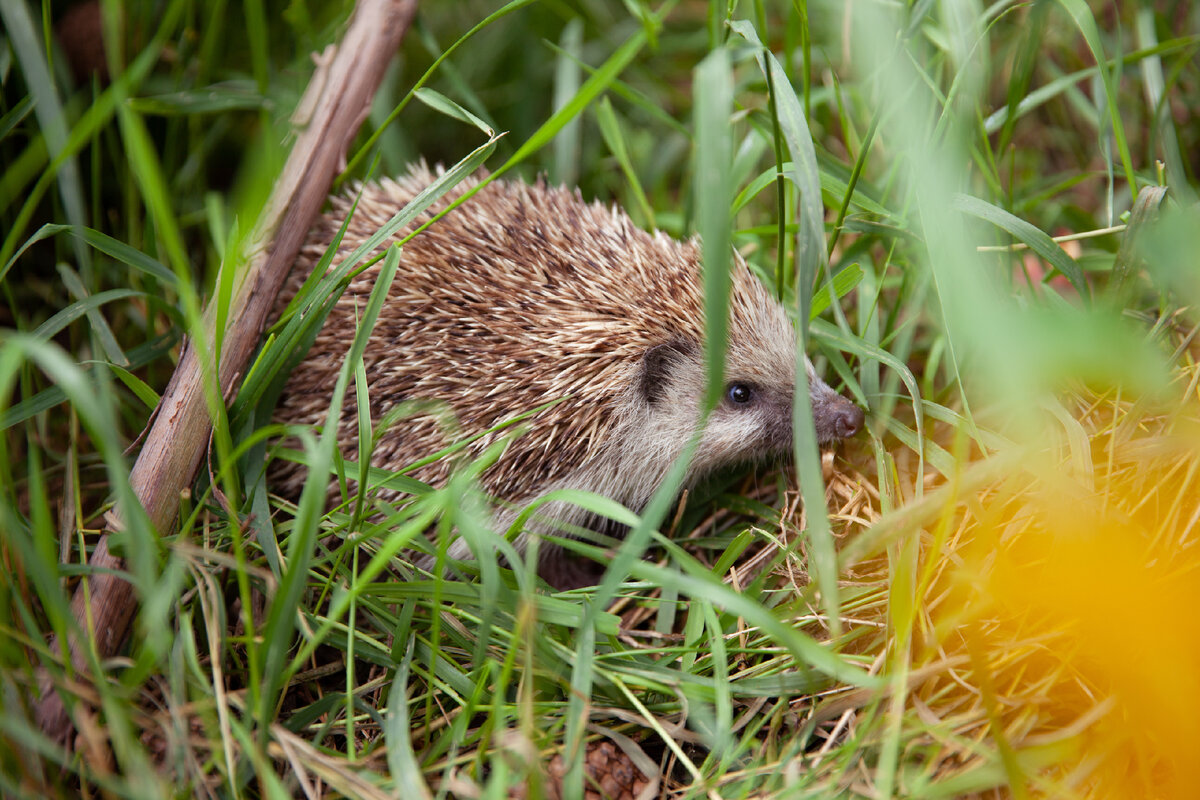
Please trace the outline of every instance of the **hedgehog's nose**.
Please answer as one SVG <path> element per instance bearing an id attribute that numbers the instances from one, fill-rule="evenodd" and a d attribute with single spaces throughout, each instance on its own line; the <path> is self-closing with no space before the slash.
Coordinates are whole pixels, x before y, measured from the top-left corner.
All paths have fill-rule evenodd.
<path id="1" fill-rule="evenodd" d="M 835 432 L 838 438 L 844 439 L 855 435 L 862 427 L 864 420 L 864 411 L 856 405 L 847 402 L 839 409 L 834 421 Z"/>

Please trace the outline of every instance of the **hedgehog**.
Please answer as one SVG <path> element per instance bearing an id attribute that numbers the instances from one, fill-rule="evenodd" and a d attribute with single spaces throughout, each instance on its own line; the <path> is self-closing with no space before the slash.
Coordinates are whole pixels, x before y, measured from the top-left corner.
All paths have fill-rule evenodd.
<path id="1" fill-rule="evenodd" d="M 639 229 L 624 212 L 539 180 L 534 184 L 496 179 L 403 246 L 395 279 L 363 356 L 373 419 L 377 422 L 404 400 L 430 400 L 452 413 L 459 426 L 453 440 L 475 437 L 470 450 L 477 453 L 511 431 L 492 431 L 498 424 L 543 406 L 479 479 L 494 503 L 493 528 L 505 532 L 528 503 L 553 490 L 568 488 L 595 492 L 640 513 L 696 430 L 706 387 L 703 298 L 699 244 Z M 708 417 L 684 482 L 685 488 L 725 465 L 757 462 L 789 451 L 792 444 L 792 405 L 797 359 L 795 329 L 784 309 L 736 255 L 731 278 L 724 396 Z M 331 208 L 313 227 L 277 303 L 277 317 L 319 261 L 359 197 L 334 263 L 338 263 L 437 177 L 422 163 L 400 177 L 357 186 L 346 195 L 331 197 Z M 276 422 L 319 424 L 380 265 L 356 275 L 334 306 L 308 353 L 287 380 L 275 413 Z M 444 419 L 432 413 L 405 418 L 380 434 L 371 465 L 396 471 L 451 444 Z M 855 434 L 863 424 L 863 411 L 820 380 L 807 357 L 804 362 L 818 441 L 825 446 Z M 559 535 L 572 528 L 619 534 L 616 526 L 564 501 L 544 504 L 515 543 L 521 552 L 531 528 Z M 603 574 L 600 566 L 543 543 L 538 568 L 541 577 L 559 590 L 592 584 Z M 357 458 L 356 404 L 345 403 L 337 437 L 344 457 Z M 397 237 L 428 221 L 486 177 L 480 173 L 458 184 Z M 296 497 L 304 479 L 303 467 L 284 462 L 271 477 L 274 491 Z M 453 464 L 442 458 L 409 474 L 432 485 L 445 483 Z M 449 551 L 454 558 L 470 557 L 460 540 Z"/>

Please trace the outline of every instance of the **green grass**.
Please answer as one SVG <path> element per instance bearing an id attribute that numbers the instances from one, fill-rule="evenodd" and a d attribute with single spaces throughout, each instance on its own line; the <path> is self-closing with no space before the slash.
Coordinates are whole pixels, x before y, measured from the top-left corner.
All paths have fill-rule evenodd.
<path id="1" fill-rule="evenodd" d="M 840 3 L 425 3 L 339 181 L 400 172 L 416 158 L 528 180 L 542 172 L 623 206 L 639 224 L 704 240 L 710 326 L 722 326 L 731 245 L 796 315 L 809 351 L 830 381 L 870 410 L 870 430 L 822 462 L 804 401 L 797 403 L 795 469 L 717 475 L 675 510 L 668 484 L 633 527 L 600 588 L 552 595 L 518 556 L 512 572 L 483 557 L 457 582 L 415 574 L 402 552 L 429 528 L 494 543 L 470 479 L 499 454 L 491 450 L 436 488 L 340 459 L 332 438 L 305 432 L 299 455 L 280 452 L 269 413 L 289 364 L 310 340 L 318 314 L 281 321 L 227 410 L 210 375 L 206 386 L 216 427 L 210 454 L 172 529 L 156 531 L 136 515 L 119 542 L 141 603 L 127 647 L 83 676 L 65 674 L 60 643 L 73 624 L 69 605 L 108 509 L 128 500 L 130 453 L 171 375 L 181 339 L 201 330 L 201 307 L 217 298 L 227 319 L 231 269 L 280 167 L 289 119 L 312 69 L 308 54 L 334 39 L 349 8 L 299 3 L 101 5 L 122 34 L 110 42 L 111 82 L 73 79 L 47 28 L 59 6 L 0 0 L 0 562 L 0 795 L 505 797 L 519 785 L 535 796 L 583 797 L 585 755 L 611 741 L 669 797 L 1186 797 L 1197 781 L 1200 640 L 1194 630 L 1197 506 L 1197 171 L 1200 20 L 1185 2 L 1092 9 L 1087 3 L 862 5 L 847 24 Z M 75 713 L 79 733 L 70 752 L 47 740 L 32 722 L 37 685 L 47 670 Z M 327 476 L 389 480 L 410 499 L 390 506 L 346 491 L 340 506 L 324 506 Z M 297 506 L 268 493 L 267 462 L 303 456 L 315 474 Z M 348 359 L 330 409 L 353 403 L 370 429 L 362 360 Z M 320 304 L 356 265 L 347 261 L 333 278 L 306 287 L 301 301 Z M 584 497 L 601 514 L 628 513 Z"/>

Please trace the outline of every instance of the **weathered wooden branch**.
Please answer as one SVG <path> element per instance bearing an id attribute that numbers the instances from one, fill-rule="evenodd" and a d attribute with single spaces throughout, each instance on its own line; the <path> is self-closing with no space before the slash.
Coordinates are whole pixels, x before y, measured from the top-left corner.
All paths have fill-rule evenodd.
<path id="1" fill-rule="evenodd" d="M 293 121 L 298 135 L 258 226 L 235 297 L 234 312 L 224 336 L 218 375 L 222 397 L 229 397 L 258 342 L 270 310 L 355 135 L 368 110 L 385 71 L 413 17 L 417 0 L 359 0 L 340 44 L 330 46 L 316 60 L 318 65 Z M 203 366 L 194 347 L 186 345 L 129 478 L 155 529 L 166 530 L 176 521 L 181 492 L 191 484 L 209 441 L 211 422 L 202 391 Z M 111 514 L 90 562 L 97 572 L 88 579 L 91 606 L 81 586 L 72 599 L 72 611 L 79 631 L 92 623 L 94 640 L 101 659 L 113 656 L 124 643 L 137 603 L 131 584 L 104 570 L 122 571 L 124 561 L 108 551 L 108 534 L 123 529 L 119 515 Z M 43 678 L 36 718 L 43 731 L 58 741 L 67 742 L 74 727 L 50 675 Z M 72 635 L 68 644 L 74 671 L 87 673 L 87 641 Z M 213 314 L 205 314 L 211 331 Z"/>

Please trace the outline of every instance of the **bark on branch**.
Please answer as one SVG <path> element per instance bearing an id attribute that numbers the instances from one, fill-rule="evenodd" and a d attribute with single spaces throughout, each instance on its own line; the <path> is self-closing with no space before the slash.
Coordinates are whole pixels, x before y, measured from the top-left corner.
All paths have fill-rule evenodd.
<path id="1" fill-rule="evenodd" d="M 376 89 L 415 12 L 416 0 L 359 0 L 340 44 L 330 46 L 317 59 L 317 68 L 292 122 L 298 127 L 296 141 L 260 221 L 233 306 L 235 313 L 225 333 L 218 373 L 222 397 L 229 397 L 256 346 L 273 303 L 359 127 L 367 114 Z M 209 441 L 211 423 L 201 387 L 204 368 L 194 347 L 185 347 L 130 476 L 132 486 L 156 530 L 168 530 L 177 516 L 181 492 L 191 484 Z M 91 608 L 82 584 L 72 598 L 72 613 L 80 632 L 93 625 L 90 635 L 102 659 L 114 655 L 125 640 L 137 603 L 131 584 L 106 571 L 123 571 L 123 561 L 108 551 L 108 534 L 122 529 L 121 519 L 115 514 L 108 517 L 106 529 L 90 560 L 94 573 L 88 580 Z M 50 675 L 43 679 L 36 717 L 44 733 L 65 744 L 74 726 Z M 87 640 L 71 634 L 69 648 L 73 672 L 87 674 Z"/>

